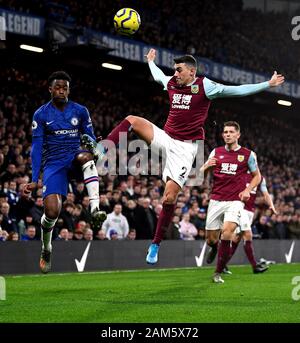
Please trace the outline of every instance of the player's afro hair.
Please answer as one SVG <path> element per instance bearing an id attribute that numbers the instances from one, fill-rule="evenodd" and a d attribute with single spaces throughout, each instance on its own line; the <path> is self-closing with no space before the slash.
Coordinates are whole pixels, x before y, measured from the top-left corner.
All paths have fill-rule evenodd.
<path id="1" fill-rule="evenodd" d="M 69 74 L 68 74 L 64 71 L 56 71 L 51 74 L 48 79 L 48 84 L 51 85 L 54 80 L 65 80 L 69 82 L 69 83 L 71 82 L 71 78 Z"/>

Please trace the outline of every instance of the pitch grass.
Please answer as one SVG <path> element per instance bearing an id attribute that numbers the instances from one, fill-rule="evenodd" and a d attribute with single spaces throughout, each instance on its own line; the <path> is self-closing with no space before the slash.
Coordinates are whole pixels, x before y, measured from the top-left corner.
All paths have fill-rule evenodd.
<path id="1" fill-rule="evenodd" d="M 36 323 L 61 322 L 90 323 L 94 322 L 103 323 L 189 323 L 224 322 L 300 322 L 300 301 L 294 301 L 291 296 L 293 286 L 290 282 L 294 276 L 300 275 L 300 264 L 292 264 L 288 265 L 272 265 L 269 271 L 263 274 L 253 275 L 249 266 L 239 266 L 231 267 L 233 275 L 224 276 L 225 284 L 215 284 L 211 283 L 212 268 L 167 269 L 161 270 L 154 268 L 150 270 L 106 272 L 92 273 L 73 273 L 40 275 L 10 276 L 5 277 L 7 289 L 7 300 L 0 302 L 0 323 Z"/>

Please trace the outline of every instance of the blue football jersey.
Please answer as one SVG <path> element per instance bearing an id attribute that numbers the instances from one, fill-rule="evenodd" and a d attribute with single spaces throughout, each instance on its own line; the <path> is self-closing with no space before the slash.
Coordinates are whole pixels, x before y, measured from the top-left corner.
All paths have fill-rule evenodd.
<path id="1" fill-rule="evenodd" d="M 61 161 L 63 163 L 73 158 L 80 148 L 80 134 L 87 134 L 95 139 L 91 119 L 87 108 L 70 100 L 66 105 L 64 111 L 61 111 L 55 107 L 51 101 L 42 106 L 34 113 L 32 125 L 32 150 L 31 154 L 32 160 L 33 177 L 32 178 L 35 183 L 38 179 L 42 163 L 44 166 L 52 162 L 57 162 Z"/>

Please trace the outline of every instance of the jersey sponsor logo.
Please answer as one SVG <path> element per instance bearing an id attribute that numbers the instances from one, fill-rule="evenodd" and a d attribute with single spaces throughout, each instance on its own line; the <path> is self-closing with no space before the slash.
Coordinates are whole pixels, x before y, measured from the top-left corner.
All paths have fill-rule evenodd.
<path id="1" fill-rule="evenodd" d="M 36 121 L 33 121 L 32 124 L 32 129 L 35 130 L 38 126 L 38 125 Z"/>
<path id="2" fill-rule="evenodd" d="M 191 93 L 195 94 L 199 93 L 199 85 L 191 85 Z"/>
<path id="3" fill-rule="evenodd" d="M 78 129 L 72 129 L 68 130 L 64 129 L 66 130 L 57 130 L 52 132 L 56 135 L 65 135 L 70 134 L 72 136 L 76 136 L 78 133 Z"/>
<path id="4" fill-rule="evenodd" d="M 46 122 L 46 125 L 49 125 L 53 123 L 54 121 L 55 120 L 48 122 Z"/>
<path id="5" fill-rule="evenodd" d="M 243 162 L 245 158 L 245 156 L 243 155 L 238 155 L 237 159 L 238 159 L 239 162 Z"/>
<path id="6" fill-rule="evenodd" d="M 221 166 L 220 174 L 221 173 L 235 175 L 237 170 L 238 165 L 237 164 L 229 163 L 222 163 Z"/>
<path id="7" fill-rule="evenodd" d="M 74 117 L 71 119 L 71 124 L 74 126 L 78 125 L 78 118 Z"/>
<path id="8" fill-rule="evenodd" d="M 175 93 L 174 95 L 173 93 L 172 104 L 172 108 L 177 109 L 185 109 L 189 110 L 190 108 L 190 104 L 192 99 L 192 95 L 180 94 Z"/>

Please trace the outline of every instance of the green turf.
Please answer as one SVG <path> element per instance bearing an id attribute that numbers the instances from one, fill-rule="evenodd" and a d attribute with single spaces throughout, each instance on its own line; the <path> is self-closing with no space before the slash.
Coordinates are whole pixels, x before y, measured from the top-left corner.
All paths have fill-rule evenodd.
<path id="1" fill-rule="evenodd" d="M 213 284 L 211 280 L 212 268 L 201 268 L 161 270 L 157 269 L 137 271 L 127 271 L 103 273 L 78 273 L 20 276 L 5 276 L 7 287 L 7 299 L 0 302 L 0 322 L 43 322 L 73 322 L 128 323 L 175 323 L 234 322 L 300 322 L 300 301 L 294 301 L 291 297 L 292 287 L 291 281 L 294 276 L 300 275 L 300 264 L 291 264 L 289 265 L 273 265 L 267 273 L 256 275 L 252 274 L 249 266 L 232 267 L 233 275 L 224 277 L 225 284 Z"/>

